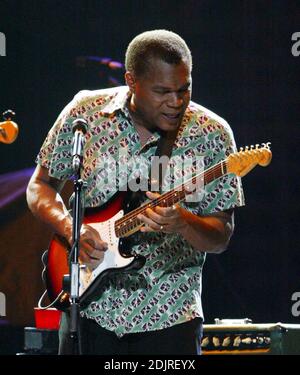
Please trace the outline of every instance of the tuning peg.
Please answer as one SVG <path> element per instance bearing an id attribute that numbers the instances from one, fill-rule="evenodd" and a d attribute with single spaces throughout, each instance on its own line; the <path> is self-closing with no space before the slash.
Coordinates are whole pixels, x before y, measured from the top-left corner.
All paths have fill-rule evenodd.
<path id="1" fill-rule="evenodd" d="M 269 149 L 270 147 L 271 142 L 266 142 L 268 143 L 262 143 L 263 147 Z"/>
<path id="2" fill-rule="evenodd" d="M 249 146 L 246 146 L 245 149 L 247 152 L 249 150 Z"/>
<path id="3" fill-rule="evenodd" d="M 250 148 L 252 151 L 254 149 L 254 145 L 251 145 Z"/>
<path id="4" fill-rule="evenodd" d="M 256 149 L 259 149 L 260 145 L 258 144 L 255 145 Z"/>
<path id="5" fill-rule="evenodd" d="M 244 150 L 243 147 L 240 147 L 240 152 L 242 152 Z"/>

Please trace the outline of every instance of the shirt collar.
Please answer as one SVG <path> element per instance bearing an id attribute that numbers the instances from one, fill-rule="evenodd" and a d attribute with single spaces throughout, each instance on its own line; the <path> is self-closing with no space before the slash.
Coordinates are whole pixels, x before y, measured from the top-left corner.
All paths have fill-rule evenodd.
<path id="1" fill-rule="evenodd" d="M 128 86 L 120 86 L 122 87 L 118 87 L 118 89 L 114 94 L 113 98 L 109 102 L 107 105 L 102 108 L 101 112 L 110 115 L 114 113 L 118 110 L 122 110 L 123 111 L 125 115 L 129 115 L 129 112 L 126 104 L 131 94 L 129 89 Z"/>
<path id="2" fill-rule="evenodd" d="M 112 98 L 107 105 L 103 107 L 101 111 L 103 114 L 110 115 L 114 114 L 116 111 L 121 110 L 125 116 L 130 118 L 129 110 L 126 104 L 129 99 L 131 95 L 130 91 L 128 86 L 120 86 L 115 92 Z M 189 106 L 188 106 L 184 115 L 184 119 L 179 129 L 177 137 L 180 135 L 182 137 L 190 137 L 189 126 L 186 125 L 190 120 L 193 113 L 193 102 L 190 102 Z M 149 140 L 151 143 L 159 138 L 159 133 L 155 132 Z"/>

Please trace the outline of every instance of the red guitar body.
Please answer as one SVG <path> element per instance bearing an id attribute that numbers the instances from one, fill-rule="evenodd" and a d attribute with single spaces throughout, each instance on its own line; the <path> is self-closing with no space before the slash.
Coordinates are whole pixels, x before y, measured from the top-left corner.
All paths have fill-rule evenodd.
<path id="1" fill-rule="evenodd" d="M 85 271 L 80 269 L 80 284 L 87 284 L 80 287 L 80 305 L 88 304 L 101 288 L 103 283 L 111 273 L 122 272 L 127 272 L 141 268 L 145 264 L 145 259 L 140 256 L 130 254 L 127 250 L 122 252 L 121 247 L 117 238 L 113 236 L 115 217 L 119 218 L 123 216 L 123 209 L 125 197 L 125 192 L 120 192 L 115 195 L 105 204 L 99 208 L 86 208 L 83 223 L 93 225 L 102 225 L 103 228 L 109 226 L 109 238 L 103 238 L 104 233 L 101 234 L 101 228 L 98 232 L 104 241 L 110 240 L 109 248 L 105 254 L 110 252 L 104 265 L 99 266 L 92 274 L 90 270 Z M 50 242 L 48 250 L 43 257 L 43 262 L 45 266 L 43 273 L 43 278 L 46 284 L 48 296 L 52 305 L 60 310 L 64 310 L 69 307 L 69 294 L 64 285 L 64 276 L 69 274 L 69 267 L 68 254 L 70 247 L 66 240 L 59 235 L 55 234 Z M 88 278 L 88 282 L 84 281 Z"/>

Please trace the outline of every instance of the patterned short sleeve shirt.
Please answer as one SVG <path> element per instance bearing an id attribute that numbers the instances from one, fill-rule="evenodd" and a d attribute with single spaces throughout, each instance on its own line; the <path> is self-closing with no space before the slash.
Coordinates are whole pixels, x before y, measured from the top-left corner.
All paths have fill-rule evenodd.
<path id="1" fill-rule="evenodd" d="M 132 250 L 146 258 L 146 262 L 143 268 L 133 274 L 123 274 L 109 278 L 100 296 L 81 311 L 81 315 L 94 320 L 103 327 L 114 332 L 119 336 L 130 333 L 158 330 L 191 320 L 196 317 L 203 317 L 201 298 L 201 276 L 207 250 L 197 251 L 178 234 L 152 233 L 137 232 Z M 47 136 L 37 157 L 37 163 L 47 168 L 51 176 L 61 180 L 72 178 L 72 123 L 75 118 L 84 118 L 88 124 L 88 130 L 85 136 L 82 177 L 87 186 L 84 191 L 86 207 L 98 207 L 105 203 L 131 180 L 147 176 L 160 136 L 156 131 L 143 147 L 126 106 L 129 95 L 127 86 L 123 86 L 109 89 L 79 92 L 61 113 Z M 231 153 L 237 151 L 231 129 L 226 121 L 207 109 L 193 102 L 190 102 L 175 140 L 162 189 L 168 191 L 192 176 L 199 161 L 202 169 L 206 170 L 224 159 Z M 244 200 L 240 179 L 232 174 L 228 174 L 215 180 L 204 187 L 197 199 L 180 203 L 182 206 L 197 215 L 206 215 L 244 205 Z"/>

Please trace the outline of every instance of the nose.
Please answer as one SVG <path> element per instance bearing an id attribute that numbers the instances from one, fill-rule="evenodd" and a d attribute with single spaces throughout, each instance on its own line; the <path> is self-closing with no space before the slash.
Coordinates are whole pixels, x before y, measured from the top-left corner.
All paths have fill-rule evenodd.
<path id="1" fill-rule="evenodd" d="M 183 104 L 183 98 L 181 93 L 175 92 L 171 92 L 168 97 L 167 105 L 172 108 L 180 108 Z"/>

